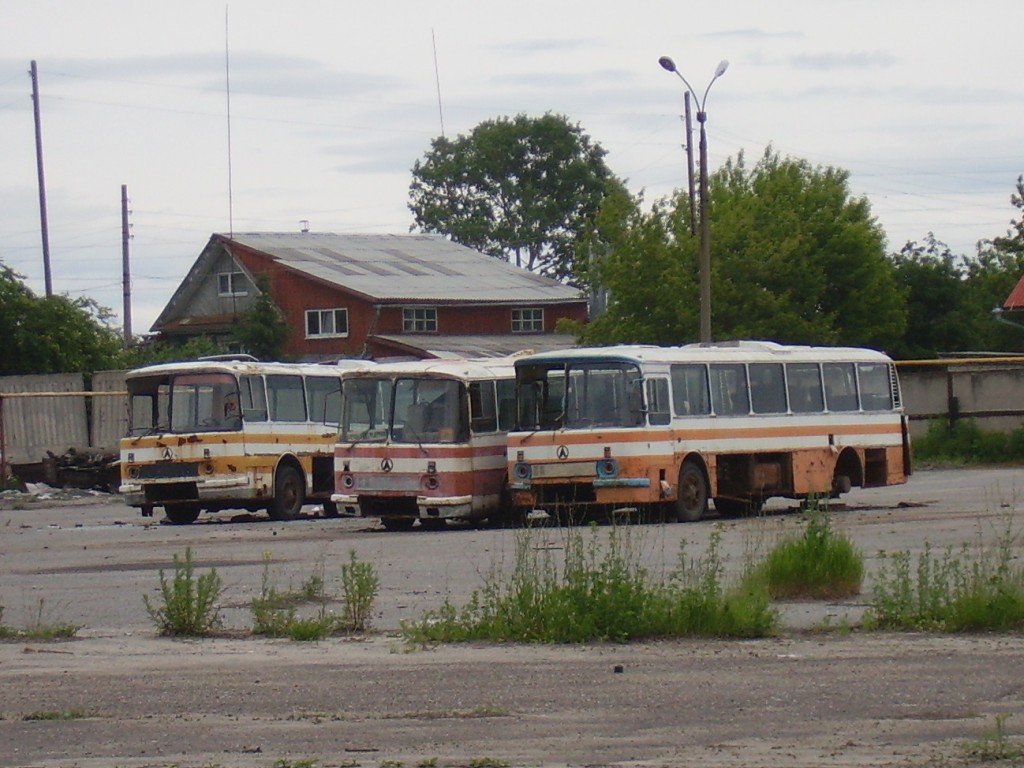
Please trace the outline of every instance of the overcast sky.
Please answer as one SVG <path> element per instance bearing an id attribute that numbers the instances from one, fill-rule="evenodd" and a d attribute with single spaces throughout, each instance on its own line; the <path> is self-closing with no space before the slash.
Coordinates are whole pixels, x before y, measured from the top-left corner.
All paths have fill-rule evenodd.
<path id="1" fill-rule="evenodd" d="M 1017 212 L 1009 202 L 1018 176 L 1024 172 L 1024 4 L 1017 0 L 944 3 L 920 0 L 677 2 L 497 2 L 260 0 L 148 2 L 144 0 L 1 0 L 0 13 L 0 261 L 25 276 L 39 295 L 44 289 L 30 63 L 38 65 L 53 290 L 92 297 L 121 316 L 121 185 L 127 185 L 131 208 L 133 329 L 147 331 L 213 232 L 299 231 L 305 219 L 314 232 L 407 233 L 413 219 L 407 207 L 411 167 L 442 131 L 451 138 L 490 118 L 549 112 L 565 115 L 606 149 L 609 168 L 650 202 L 686 185 L 681 84 L 656 63 L 667 54 L 700 94 L 723 58 L 731 65 L 707 98 L 711 170 L 742 150 L 753 164 L 769 144 L 783 154 L 850 170 L 852 193 L 867 196 L 893 251 L 932 232 L 959 254 L 974 254 L 977 241 L 1004 234 Z"/>

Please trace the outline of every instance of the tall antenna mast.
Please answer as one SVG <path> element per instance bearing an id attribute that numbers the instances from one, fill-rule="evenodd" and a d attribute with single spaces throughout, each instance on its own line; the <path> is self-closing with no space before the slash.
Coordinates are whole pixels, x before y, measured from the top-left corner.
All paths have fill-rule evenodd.
<path id="1" fill-rule="evenodd" d="M 232 165 L 231 126 L 230 72 L 228 25 L 228 7 L 226 4 L 225 9 L 225 57 L 226 79 L 226 107 L 227 129 L 227 149 L 228 183 L 229 221 L 229 237 L 233 238 L 233 198 Z"/>
<path id="2" fill-rule="evenodd" d="M 437 94 L 441 133 L 443 139 L 445 135 L 443 113 L 441 96 L 436 40 L 433 28 L 431 29 L 432 36 L 433 52 L 435 72 L 435 78 Z"/>

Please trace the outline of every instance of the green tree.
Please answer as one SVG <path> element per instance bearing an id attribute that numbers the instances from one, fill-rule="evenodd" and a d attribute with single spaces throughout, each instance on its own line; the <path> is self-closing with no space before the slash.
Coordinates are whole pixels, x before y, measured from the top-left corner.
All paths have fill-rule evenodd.
<path id="1" fill-rule="evenodd" d="M 257 296 L 251 307 L 241 315 L 233 335 L 245 350 L 261 360 L 270 361 L 280 359 L 282 352 L 291 332 L 290 328 L 270 295 L 270 283 L 267 274 L 261 274 L 256 277 Z"/>
<path id="2" fill-rule="evenodd" d="M 846 344 L 884 348 L 901 337 L 906 320 L 903 297 L 884 247 L 884 236 L 865 199 L 850 197 L 847 171 L 812 166 L 805 161 L 781 157 L 769 148 L 754 168 L 747 168 L 742 154 L 715 172 L 710 179 L 712 282 L 712 328 L 715 339 L 762 338 L 787 343 Z M 595 269 L 595 280 L 610 292 L 608 321 L 596 320 L 584 335 L 588 341 L 687 342 L 698 336 L 697 262 L 700 240 L 688 230 L 688 197 L 683 193 L 671 201 L 654 206 L 650 213 L 612 213 L 600 218 L 602 233 L 613 246 Z M 616 328 L 626 322 L 626 333 Z"/>
<path id="3" fill-rule="evenodd" d="M 903 289 L 906 303 L 907 321 L 904 337 L 887 348 L 890 353 L 901 359 L 924 359 L 933 358 L 944 352 L 968 350 L 972 343 L 970 328 L 970 309 L 965 305 L 967 270 L 965 257 L 956 257 L 946 244 L 936 239 L 933 233 L 929 233 L 922 244 L 913 241 L 906 243 L 899 253 L 892 256 L 896 279 Z"/>
<path id="4" fill-rule="evenodd" d="M 0 264 L 0 338 L 4 339 L 4 353 L 0 358 L 0 375 L 40 374 L 70 372 L 92 372 L 116 367 L 122 344 L 118 331 L 110 326 L 110 312 L 87 298 L 72 299 L 65 295 L 38 297 L 24 284 L 22 276 Z"/>
<path id="5" fill-rule="evenodd" d="M 619 184 L 604 162 L 605 150 L 565 117 L 549 113 L 537 119 L 522 115 L 485 121 L 453 140 L 435 137 L 427 154 L 413 165 L 409 207 L 415 218 L 414 229 L 446 235 L 461 244 L 557 278 L 575 277 L 578 240 L 586 235 L 609 188 Z"/>

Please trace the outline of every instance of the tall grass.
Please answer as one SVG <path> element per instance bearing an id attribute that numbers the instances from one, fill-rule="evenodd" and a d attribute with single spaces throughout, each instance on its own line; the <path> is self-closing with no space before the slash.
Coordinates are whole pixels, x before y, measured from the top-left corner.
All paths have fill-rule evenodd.
<path id="1" fill-rule="evenodd" d="M 830 515 L 827 508 L 813 500 L 806 512 L 806 525 L 802 534 L 785 536 L 772 547 L 765 559 L 753 569 L 753 577 L 765 581 L 770 596 L 775 599 L 835 599 L 859 594 L 864 576 L 864 557 L 848 537 L 832 528 Z"/>
<path id="2" fill-rule="evenodd" d="M 1024 569 L 1014 561 L 1013 546 L 1016 538 L 1009 525 L 994 545 L 971 548 L 965 543 L 959 550 L 949 547 L 938 555 L 928 543 L 915 561 L 907 551 L 896 552 L 883 562 L 874 580 L 871 600 L 865 622 L 867 627 L 888 629 L 950 631 L 1012 630 L 1024 627 Z"/>
<path id="3" fill-rule="evenodd" d="M 641 563 L 642 551 L 632 526 L 601 528 L 592 525 L 589 529 L 563 529 L 565 559 L 560 564 L 551 549 L 542 545 L 543 531 L 528 528 L 516 532 L 514 564 L 506 577 L 496 564 L 485 574 L 483 587 L 474 591 L 465 605 L 457 606 L 447 599 L 438 610 L 427 612 L 419 621 L 403 623 L 404 636 L 412 642 L 486 640 L 563 643 L 599 640 L 622 641 L 651 637 L 692 636 L 751 637 L 773 634 L 778 622 L 765 591 L 751 588 L 726 588 L 723 583 L 724 566 L 719 553 L 720 529 L 715 529 L 704 557 L 690 559 L 683 543 L 678 562 L 668 579 L 655 579 Z"/>
<path id="4" fill-rule="evenodd" d="M 211 634 L 221 626 L 221 617 L 218 603 L 222 590 L 222 581 L 214 568 L 205 574 L 196 576 L 191 547 L 187 547 L 183 558 L 179 558 L 178 554 L 173 554 L 174 570 L 173 578 L 168 581 L 162 568 L 159 572 L 161 601 L 151 601 L 149 595 L 143 595 L 144 604 L 151 619 L 162 634 L 177 636 L 203 636 Z"/>

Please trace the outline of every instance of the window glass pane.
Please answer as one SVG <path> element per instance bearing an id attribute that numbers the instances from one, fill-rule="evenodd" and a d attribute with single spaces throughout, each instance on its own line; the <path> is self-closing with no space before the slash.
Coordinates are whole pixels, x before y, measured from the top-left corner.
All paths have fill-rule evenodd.
<path id="1" fill-rule="evenodd" d="M 507 432 L 513 429 L 515 425 L 515 379 L 503 379 L 496 382 L 497 396 L 497 403 L 498 427 L 499 431 Z"/>
<path id="2" fill-rule="evenodd" d="M 290 375 L 270 375 L 266 379 L 270 418 L 274 421 L 298 422 L 307 421 L 303 382 L 302 376 Z"/>
<path id="3" fill-rule="evenodd" d="M 241 405 L 244 420 L 254 422 L 263 422 L 267 420 L 267 409 L 266 398 L 263 380 L 260 376 L 249 375 L 241 377 L 240 383 Z"/>
<path id="4" fill-rule="evenodd" d="M 429 379 L 400 379 L 396 382 L 392 441 L 413 443 L 434 442 L 448 443 L 465 440 L 468 436 L 468 421 L 464 414 L 465 397 L 460 397 L 461 384 L 457 381 Z"/>
<path id="5" fill-rule="evenodd" d="M 241 428 L 238 406 L 239 400 L 238 388 L 234 378 L 229 374 L 191 374 L 175 377 L 171 385 L 171 431 L 176 433 L 222 431 L 233 431 Z"/>
<path id="6" fill-rule="evenodd" d="M 347 315 L 347 309 L 337 309 L 333 311 L 334 319 L 334 323 L 335 333 L 340 334 L 348 334 Z"/>
<path id="7" fill-rule="evenodd" d="M 313 336 L 321 334 L 320 325 L 320 316 L 319 311 L 311 310 L 306 312 L 307 330 L 307 336 Z"/>
<path id="8" fill-rule="evenodd" d="M 890 365 L 886 363 L 858 363 L 857 368 L 859 377 L 861 396 L 861 402 L 863 410 L 878 411 L 892 410 L 893 406 L 892 398 Z"/>
<path id="9" fill-rule="evenodd" d="M 783 371 L 783 364 L 773 363 L 749 364 L 748 372 L 750 387 L 752 409 L 754 413 L 783 413 L 787 411 Z"/>
<path id="10" fill-rule="evenodd" d="M 329 310 L 319 311 L 321 330 L 321 335 L 330 335 L 335 333 L 334 320 L 334 313 Z"/>
<path id="11" fill-rule="evenodd" d="M 819 365 L 812 363 L 791 363 L 786 366 L 786 372 L 790 406 L 791 410 L 795 413 L 812 413 L 824 411 L 824 404 L 821 381 L 821 375 Z"/>
<path id="12" fill-rule="evenodd" d="M 823 367 L 826 402 L 829 411 L 853 411 L 858 410 L 856 381 L 853 363 L 825 363 Z"/>
<path id="13" fill-rule="evenodd" d="M 710 374 L 712 398 L 715 413 L 719 415 L 748 415 L 750 410 L 745 370 L 745 366 L 741 364 L 715 364 L 710 366 Z"/>
<path id="14" fill-rule="evenodd" d="M 710 399 L 706 366 L 700 364 L 671 365 L 672 396 L 675 415 L 705 415 L 710 413 Z"/>
<path id="15" fill-rule="evenodd" d="M 648 412 L 648 421 L 650 425 L 662 425 L 670 423 L 671 418 L 669 410 L 669 379 L 655 378 L 647 380 Z"/>
<path id="16" fill-rule="evenodd" d="M 309 404 L 309 412 L 310 420 L 316 423 L 329 424 L 338 424 L 340 417 L 341 383 L 339 378 L 327 376 L 308 376 L 306 380 L 307 400 Z"/>
<path id="17" fill-rule="evenodd" d="M 344 441 L 382 442 L 386 439 L 391 412 L 391 404 L 393 385 L 391 379 L 344 379 L 342 387 L 342 407 L 343 411 L 341 435 Z"/>
<path id="18" fill-rule="evenodd" d="M 471 424 L 472 431 L 480 433 L 493 432 L 497 431 L 497 415 L 495 393 L 495 383 L 491 381 L 476 381 L 470 383 L 469 389 Z"/>

